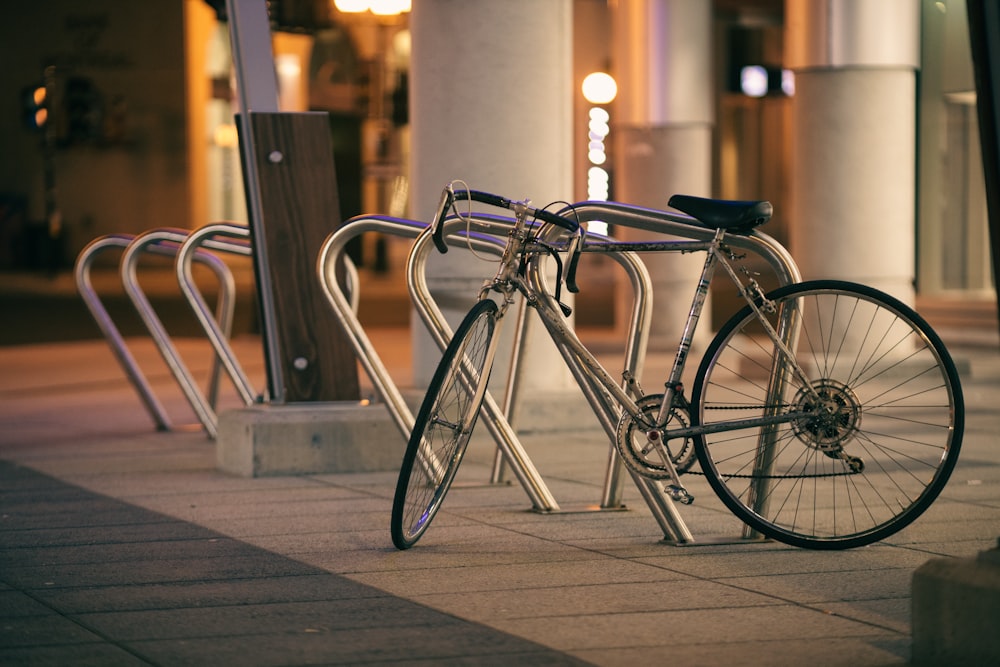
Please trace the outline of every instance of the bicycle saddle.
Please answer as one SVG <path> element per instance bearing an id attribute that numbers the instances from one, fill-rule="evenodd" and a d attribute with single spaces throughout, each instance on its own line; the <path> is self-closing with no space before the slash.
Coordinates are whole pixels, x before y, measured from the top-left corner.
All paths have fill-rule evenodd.
<path id="1" fill-rule="evenodd" d="M 769 201 L 744 201 L 713 199 L 676 194 L 667 201 L 669 206 L 693 217 L 706 226 L 715 229 L 723 229 L 737 233 L 746 233 L 768 221 L 772 215 L 773 207 Z"/>

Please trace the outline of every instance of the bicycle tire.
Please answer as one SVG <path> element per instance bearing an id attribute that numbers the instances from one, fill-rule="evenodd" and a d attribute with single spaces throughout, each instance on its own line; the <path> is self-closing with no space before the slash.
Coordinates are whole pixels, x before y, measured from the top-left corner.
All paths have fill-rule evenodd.
<path id="1" fill-rule="evenodd" d="M 439 509 L 453 481 L 465 452 L 479 413 L 484 394 L 478 390 L 483 382 L 487 382 L 491 368 L 485 368 L 488 350 L 498 316 L 498 308 L 494 300 L 484 299 L 475 304 L 458 327 L 435 372 L 416 418 L 402 463 L 395 491 L 391 519 L 391 535 L 394 545 L 400 550 L 410 548 L 422 537 Z M 419 455 L 425 442 L 424 457 Z"/>
<path id="2" fill-rule="evenodd" d="M 784 423 L 697 436 L 694 441 L 701 469 L 721 501 L 748 526 L 777 541 L 811 549 L 847 549 L 880 541 L 909 525 L 927 509 L 945 486 L 959 455 L 964 429 L 964 401 L 957 369 L 940 338 L 923 318 L 902 302 L 876 289 L 848 282 L 819 280 L 782 287 L 765 296 L 778 312 L 765 315 L 776 328 L 779 313 L 795 313 L 802 326 L 792 353 L 807 376 L 801 379 L 776 363 L 786 357 L 764 332 L 753 310 L 747 305 L 718 331 L 699 366 L 692 392 L 692 422 L 702 426 L 729 419 L 752 418 L 786 410 L 803 412 L 819 407 L 825 411 Z M 768 399 L 768 386 L 783 385 L 780 393 Z"/>

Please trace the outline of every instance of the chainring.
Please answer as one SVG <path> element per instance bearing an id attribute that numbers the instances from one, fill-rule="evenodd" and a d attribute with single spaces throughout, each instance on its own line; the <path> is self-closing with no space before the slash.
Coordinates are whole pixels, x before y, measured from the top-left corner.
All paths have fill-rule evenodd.
<path id="1" fill-rule="evenodd" d="M 644 477 L 657 480 L 670 479 L 670 474 L 655 448 L 650 445 L 646 433 L 648 429 L 647 424 L 655 423 L 662 400 L 662 394 L 644 396 L 636 403 L 644 418 L 644 423 L 639 422 L 626 413 L 622 416 L 617 427 L 616 448 L 627 468 Z M 695 461 L 695 452 L 691 438 L 669 440 L 664 443 L 677 473 L 682 474 L 688 471 Z M 690 417 L 686 409 L 680 406 L 674 406 L 670 411 L 668 425 L 685 427 L 690 425 Z"/>

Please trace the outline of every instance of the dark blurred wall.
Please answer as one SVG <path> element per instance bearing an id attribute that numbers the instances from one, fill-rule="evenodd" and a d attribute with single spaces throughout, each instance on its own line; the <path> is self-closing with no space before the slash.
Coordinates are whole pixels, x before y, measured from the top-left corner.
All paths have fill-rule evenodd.
<path id="1" fill-rule="evenodd" d="M 25 127 L 19 110 L 21 89 L 40 81 L 46 67 L 55 66 L 49 121 L 54 124 L 52 163 L 55 201 L 62 215 L 62 251 L 69 262 L 90 239 L 109 232 L 136 232 L 159 226 L 190 226 L 185 75 L 184 3 L 176 0 L 87 0 L 46 0 L 34 3 L 8 3 L 0 28 L 4 64 L 0 71 L 0 145 L 5 149 L 0 165 L 0 198 L 24 201 L 24 215 L 0 229 L 0 240 L 6 247 L 0 258 L 14 264 L 30 262 L 23 228 L 41 224 L 47 217 L 45 173 L 41 135 Z"/>

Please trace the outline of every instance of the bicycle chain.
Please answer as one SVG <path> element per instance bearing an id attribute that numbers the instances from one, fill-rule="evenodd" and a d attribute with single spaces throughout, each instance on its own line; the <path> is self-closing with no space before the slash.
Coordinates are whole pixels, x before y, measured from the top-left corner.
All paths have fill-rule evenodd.
<path id="1" fill-rule="evenodd" d="M 705 410 L 734 410 L 757 409 L 791 408 L 794 404 L 785 403 L 787 404 L 767 405 L 743 405 L 721 406 L 706 407 Z"/>

